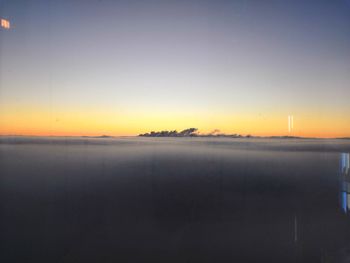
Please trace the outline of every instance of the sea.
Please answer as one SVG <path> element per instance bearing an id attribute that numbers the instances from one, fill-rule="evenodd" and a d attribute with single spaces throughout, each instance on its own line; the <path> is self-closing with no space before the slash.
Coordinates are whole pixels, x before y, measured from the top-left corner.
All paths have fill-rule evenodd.
<path id="1" fill-rule="evenodd" d="M 336 262 L 350 262 L 350 185 L 349 162 L 350 140 L 342 139 L 214 138 L 166 138 L 120 137 L 110 138 L 1 136 L 0 141 L 0 262 L 9 263 L 53 262 L 62 263 L 95 263 L 156 262 L 169 263 L 272 262 L 284 263 L 293 262 L 317 263 Z"/>

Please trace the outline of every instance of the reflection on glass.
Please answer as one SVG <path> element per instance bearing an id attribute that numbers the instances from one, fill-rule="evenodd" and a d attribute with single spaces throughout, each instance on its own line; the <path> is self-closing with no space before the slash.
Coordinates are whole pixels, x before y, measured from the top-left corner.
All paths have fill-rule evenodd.
<path id="1" fill-rule="evenodd" d="M 340 167 L 341 187 L 341 207 L 344 213 L 347 213 L 350 209 L 350 182 L 349 167 L 350 161 L 349 163 L 350 157 L 349 159 L 350 154 L 348 153 L 343 153 L 341 154 L 340 163 Z"/>
<path id="2" fill-rule="evenodd" d="M 9 21 L 5 19 L 1 19 L 1 23 L 0 21 L 1 25 L 1 27 L 5 28 L 6 29 L 10 29 L 10 22 Z"/>

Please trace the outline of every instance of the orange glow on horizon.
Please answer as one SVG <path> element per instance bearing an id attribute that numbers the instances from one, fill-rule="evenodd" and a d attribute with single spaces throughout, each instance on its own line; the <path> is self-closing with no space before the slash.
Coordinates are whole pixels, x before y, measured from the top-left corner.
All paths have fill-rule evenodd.
<path id="1" fill-rule="evenodd" d="M 236 114 L 180 113 L 123 112 L 123 114 L 112 112 L 103 112 L 82 110 L 72 112 L 64 111 L 50 112 L 43 109 L 17 108 L 11 110 L 7 109 L 0 114 L 0 135 L 62 136 L 97 136 L 101 135 L 120 136 L 133 136 L 151 131 L 170 130 L 175 130 L 180 131 L 187 128 L 192 127 L 198 128 L 200 133 L 205 134 L 217 129 L 222 133 L 229 134 L 236 134 L 258 136 L 289 136 L 310 137 L 327 138 L 350 137 L 350 121 L 342 114 L 328 114 L 319 115 L 310 113 L 298 114 L 294 114 L 294 128 L 292 132 L 288 132 L 288 115 L 283 113 L 272 113 L 265 117 L 254 114 Z"/>

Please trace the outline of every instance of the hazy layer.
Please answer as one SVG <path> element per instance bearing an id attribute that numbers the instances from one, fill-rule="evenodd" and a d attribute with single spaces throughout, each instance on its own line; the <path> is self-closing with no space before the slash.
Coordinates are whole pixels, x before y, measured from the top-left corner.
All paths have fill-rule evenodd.
<path id="1" fill-rule="evenodd" d="M 344 214 L 339 200 L 340 190 L 340 152 L 349 152 L 349 141 L 297 140 L 282 140 L 178 138 L 122 138 L 112 139 L 62 138 L 2 138 L 0 142 L 0 203 L 2 212 L 0 246 L 0 260 L 4 262 L 208 262 L 321 262 L 343 262 L 349 254 L 350 234 L 350 222 L 348 216 Z"/>

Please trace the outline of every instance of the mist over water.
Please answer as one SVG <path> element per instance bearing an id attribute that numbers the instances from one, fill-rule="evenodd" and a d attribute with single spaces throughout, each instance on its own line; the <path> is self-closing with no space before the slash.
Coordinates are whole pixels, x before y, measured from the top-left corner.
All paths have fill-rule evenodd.
<path id="1" fill-rule="evenodd" d="M 350 140 L 229 139 L 201 138 L 125 138 L 103 139 L 78 138 L 0 137 L 0 207 L 1 211 L 0 232 L 0 262 L 269 262 L 348 262 L 350 255 L 350 221 L 343 196 L 344 186 L 349 177 L 346 159 L 350 150 Z"/>

